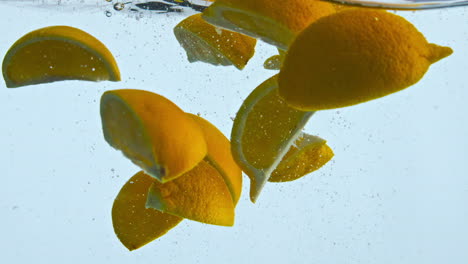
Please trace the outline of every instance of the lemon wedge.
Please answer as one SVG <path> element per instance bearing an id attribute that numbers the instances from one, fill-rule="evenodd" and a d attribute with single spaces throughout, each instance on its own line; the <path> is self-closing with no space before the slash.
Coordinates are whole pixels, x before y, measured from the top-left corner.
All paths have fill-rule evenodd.
<path id="1" fill-rule="evenodd" d="M 297 110 L 288 106 L 286 102 L 278 95 L 277 74 L 258 86 L 246 99 L 240 108 L 235 118 L 231 135 L 231 149 L 234 159 L 251 180 L 250 195 L 252 202 L 256 201 L 262 189 L 271 176 L 275 174 L 273 181 L 286 181 L 296 179 L 303 176 L 296 173 L 306 173 L 312 171 L 310 168 L 322 166 L 325 159 L 319 159 L 313 155 L 326 153 L 322 151 L 308 151 L 310 147 L 317 143 L 317 140 L 308 140 L 301 143 L 302 132 L 303 128 L 314 112 L 306 112 Z M 307 162 L 318 162 L 321 164 L 309 165 L 295 164 L 296 161 Z M 291 169 L 290 175 L 284 175 L 286 171 L 295 166 L 299 169 Z M 324 140 L 318 140 L 319 145 L 324 144 Z M 326 154 L 333 156 L 333 151 Z M 278 167 L 279 171 L 275 172 Z"/>
<path id="2" fill-rule="evenodd" d="M 237 32 L 242 33 L 255 38 L 259 38 L 286 51 L 296 34 L 308 25 L 321 17 L 329 15 L 336 12 L 334 7 L 331 3 L 315 0 L 284 0 L 280 1 L 264 0 L 217 0 L 204 11 L 202 17 L 211 24 Z"/>
<path id="3" fill-rule="evenodd" d="M 247 36 L 242 34 L 218 28 L 208 23 L 202 19 L 201 14 L 195 14 L 181 21 L 174 29 L 174 33 L 178 41 L 186 51 L 189 62 L 201 61 L 215 65 L 221 65 L 225 66 L 232 65 L 241 70 L 242 70 L 253 55 L 255 50 L 256 39 Z"/>
<path id="4" fill-rule="evenodd" d="M 165 234 L 183 220 L 182 218 L 161 212 L 151 208 L 146 208 L 147 193 L 152 183 L 157 180 L 141 171 L 127 181 L 127 182 L 122 188 L 114 201 L 112 212 L 112 220 L 114 231 L 121 242 L 128 250 L 135 250 L 160 237 Z"/>
<path id="5" fill-rule="evenodd" d="M 106 91 L 101 98 L 101 115 L 104 137 L 111 146 L 119 150 L 134 163 L 147 173 L 161 182 L 166 182 L 172 180 L 193 169 L 207 155 L 207 147 L 203 132 L 195 121 L 187 116 L 179 107 L 165 97 L 148 91 L 128 89 Z"/>
<path id="6" fill-rule="evenodd" d="M 406 88 L 418 82 L 427 71 L 430 65 L 453 53 L 451 48 L 428 43 L 424 36 L 409 22 L 402 17 L 382 10 L 359 8 L 350 8 L 320 19 L 310 25 L 300 33 L 290 47 L 284 60 L 278 79 L 280 95 L 285 99 L 290 106 L 305 111 L 310 111 L 339 108 L 354 105 L 382 97 Z"/>
<path id="7" fill-rule="evenodd" d="M 5 56 L 2 65 L 2 72 L 7 87 L 11 88 L 30 85 L 64 80 L 113 81 L 120 81 L 120 73 L 116 62 L 113 56 L 106 46 L 97 39 L 89 34 L 79 29 L 67 26 L 52 26 L 39 29 L 31 32 L 25 35 L 14 43 Z"/>

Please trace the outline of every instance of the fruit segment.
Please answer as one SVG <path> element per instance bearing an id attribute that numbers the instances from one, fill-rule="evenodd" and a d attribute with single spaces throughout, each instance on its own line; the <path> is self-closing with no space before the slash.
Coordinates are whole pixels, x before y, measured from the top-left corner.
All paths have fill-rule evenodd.
<path id="1" fill-rule="evenodd" d="M 284 0 L 280 1 L 264 0 L 217 0 L 203 12 L 203 18 L 211 24 L 237 32 L 242 33 L 255 38 L 259 38 L 266 42 L 276 46 L 281 49 L 286 50 L 294 38 L 301 30 L 314 21 L 321 17 L 329 15 L 336 12 L 332 4 L 326 2 L 315 0 Z"/>
<path id="2" fill-rule="evenodd" d="M 216 128 L 215 126 L 205 119 L 196 115 L 187 114 L 196 121 L 204 133 L 208 149 L 208 153 L 205 159 L 209 164 L 216 168 L 223 178 L 230 191 L 235 205 L 236 205 L 240 197 L 242 189 L 242 172 L 240 168 L 233 159 L 230 149 L 230 143 L 223 133 Z"/>
<path id="3" fill-rule="evenodd" d="M 150 92 L 141 90 L 124 89 L 105 92 L 101 99 L 101 114 L 104 137 L 109 144 L 115 148 L 121 150 L 123 154 L 147 173 L 161 182 L 165 182 L 175 179 L 196 166 L 207 155 L 207 145 L 202 131 L 197 123 L 186 115 L 179 107 L 164 97 Z"/>
<path id="4" fill-rule="evenodd" d="M 43 83 L 65 80 L 77 80 L 100 81 L 106 80 L 113 81 L 120 81 L 120 73 L 115 60 L 111 53 L 103 43 L 87 33 L 79 29 L 66 26 L 53 26 L 36 30 L 27 34 L 14 43 L 5 56 L 3 61 L 2 70 L 6 85 L 10 88 Z"/>
<path id="5" fill-rule="evenodd" d="M 231 150 L 236 161 L 242 169 L 249 177 L 251 182 L 250 193 L 250 197 L 253 202 L 256 201 L 260 192 L 271 175 L 291 146 L 301 134 L 302 129 L 314 112 L 305 112 L 293 109 L 286 104 L 283 99 L 278 96 L 277 76 L 275 75 L 261 84 L 249 95 L 240 108 L 235 118 L 231 136 Z"/>
<path id="6" fill-rule="evenodd" d="M 196 167 L 175 180 L 163 184 L 156 181 L 152 184 L 149 192 L 146 206 L 167 213 L 181 217 L 205 223 L 224 226 L 232 226 L 234 223 L 234 205 L 231 194 L 223 178 L 218 171 L 218 170 L 205 161 L 201 161 Z"/>
<path id="7" fill-rule="evenodd" d="M 135 250 L 162 236 L 184 219 L 183 218 L 163 213 L 151 208 L 146 208 L 147 194 L 151 184 L 156 180 L 142 171 L 132 177 L 122 188 L 114 201 L 112 212 L 112 220 L 115 233 L 124 246 L 130 250 Z"/>
<path id="8" fill-rule="evenodd" d="M 177 39 L 186 52 L 189 62 L 201 61 L 215 65 L 222 65 L 224 66 L 233 65 L 241 71 L 253 55 L 255 50 L 256 39 L 250 37 L 239 33 L 218 28 L 208 23 L 201 18 L 201 14 L 195 14 L 185 19 L 174 28 L 174 33 Z"/>
<path id="9" fill-rule="evenodd" d="M 385 11 L 372 9 L 351 8 L 320 19 L 313 23 L 301 32 L 292 44 L 285 57 L 278 79 L 280 95 L 285 99 L 290 106 L 303 111 L 312 111 L 345 107 L 376 99 L 401 90 L 418 82 L 424 75 L 431 64 L 451 54 L 453 49 L 428 43 L 424 36 L 409 22 L 401 17 Z"/>

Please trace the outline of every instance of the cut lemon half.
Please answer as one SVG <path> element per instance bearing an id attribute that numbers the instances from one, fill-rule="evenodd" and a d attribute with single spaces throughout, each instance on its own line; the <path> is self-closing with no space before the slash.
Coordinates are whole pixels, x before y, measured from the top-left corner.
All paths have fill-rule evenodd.
<path id="1" fill-rule="evenodd" d="M 221 65 L 225 66 L 232 65 L 239 69 L 243 69 L 255 52 L 256 39 L 250 37 L 239 33 L 225 30 L 214 26 L 208 23 L 201 18 L 201 14 L 196 14 L 186 18 L 177 25 L 174 29 L 174 33 L 177 40 L 186 51 L 189 62 L 201 61 L 215 65 Z"/>
<path id="2" fill-rule="evenodd" d="M 325 140 L 319 137 L 306 134 L 302 134 L 290 148 L 277 167 L 273 172 L 268 180 L 271 182 L 284 182 L 293 181 L 307 175 L 312 172 L 317 170 L 331 160 L 334 154 L 331 148 L 327 145 Z"/>
<path id="3" fill-rule="evenodd" d="M 250 179 L 251 183 L 250 192 L 250 198 L 254 203 L 256 201 L 260 192 L 277 166 L 293 144 L 299 138 L 302 129 L 314 112 L 305 112 L 294 109 L 288 106 L 278 93 L 277 74 L 259 85 L 246 99 L 240 108 L 235 118 L 231 135 L 231 149 L 235 160 Z"/>
<path id="4" fill-rule="evenodd" d="M 234 160 L 230 148 L 230 143 L 223 133 L 216 128 L 215 126 L 205 119 L 196 115 L 187 114 L 196 121 L 204 133 L 208 149 L 208 153 L 205 160 L 218 170 L 221 175 L 224 179 L 226 184 L 230 191 L 235 206 L 236 205 L 240 197 L 242 189 L 242 172 L 240 168 Z"/>
<path id="5" fill-rule="evenodd" d="M 161 212 L 151 208 L 146 208 L 147 193 L 152 183 L 156 180 L 142 171 L 132 177 L 122 188 L 114 201 L 112 212 L 112 220 L 114 231 L 117 236 L 123 245 L 130 250 L 135 250 L 160 237 L 165 234 L 183 220 L 182 218 Z"/>
<path id="6" fill-rule="evenodd" d="M 218 0 L 203 11 L 203 18 L 211 24 L 247 35 L 255 38 L 259 38 L 266 42 L 286 50 L 298 32 L 314 21 L 322 17 L 336 12 L 332 4 L 316 0 L 284 0 L 280 1 L 268 0 Z"/>
<path id="7" fill-rule="evenodd" d="M 148 174 L 154 177 L 162 183 L 176 178 L 195 167 L 207 154 L 207 147 L 204 135 L 199 125 L 171 101 L 160 95 L 142 90 L 123 89 L 105 92 L 101 98 L 101 114 L 102 124 L 105 140 L 113 147 L 119 150 L 134 163 L 140 167 Z"/>
<path id="8" fill-rule="evenodd" d="M 234 203 L 230 192 L 224 179 L 216 168 L 205 161 L 201 161 L 196 167 L 175 180 L 163 184 L 155 181 L 150 188 L 146 206 L 149 208 L 153 208 L 166 213 L 204 223 L 225 226 L 232 226 L 234 223 Z"/>
<path id="9" fill-rule="evenodd" d="M 4 58 L 2 68 L 3 76 L 7 87 L 11 88 L 35 84 L 45 83 L 64 80 L 77 80 L 100 81 L 106 80 L 113 81 L 120 81 L 120 73 L 115 60 L 113 56 L 106 46 L 97 39 L 89 34 L 79 29 L 66 26 L 51 26 L 32 31 L 16 41 L 8 51 Z"/>

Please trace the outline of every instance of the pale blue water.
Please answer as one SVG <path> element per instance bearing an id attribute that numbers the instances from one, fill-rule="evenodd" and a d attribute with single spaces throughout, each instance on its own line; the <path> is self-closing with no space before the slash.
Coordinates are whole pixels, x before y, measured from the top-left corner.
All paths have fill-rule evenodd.
<path id="1" fill-rule="evenodd" d="M 99 98 L 105 90 L 123 88 L 146 89 L 166 96 L 188 112 L 197 113 L 214 123 L 229 138 L 233 117 L 244 99 L 255 87 L 275 73 L 262 68 L 264 60 L 276 52 L 276 48 L 258 42 L 255 55 L 242 72 L 232 67 L 218 67 L 201 63 L 190 64 L 172 32 L 174 26 L 191 12 L 156 14 L 149 12 L 117 11 L 107 1 L 88 0 L 84 1 L 62 1 L 61 6 L 49 1 L 0 1 L 2 32 L 0 53 L 4 54 L 18 38 L 35 29 L 52 25 L 69 25 L 85 30 L 105 43 L 115 56 L 122 74 L 122 83 L 70 81 L 8 89 L 0 82 L 0 165 L 3 190 L 0 202 L 1 263 L 279 263 L 438 264 L 442 263 L 465 264 L 468 260 L 468 171 L 466 167 L 468 152 L 468 122 L 466 104 L 468 93 L 466 78 L 468 51 L 467 9 L 463 7 L 415 12 L 396 12 L 416 25 L 429 41 L 454 48 L 453 55 L 433 65 L 419 83 L 401 92 L 357 106 L 316 113 L 304 131 L 325 138 L 336 153 L 334 159 L 319 171 L 291 183 L 268 184 L 255 205 L 248 200 L 248 180 L 245 176 L 243 194 L 237 208 L 235 226 L 230 228 L 184 221 L 166 235 L 134 252 L 128 252 L 114 235 L 110 215 L 113 200 L 122 186 L 139 169 L 103 140 L 99 114 Z"/>

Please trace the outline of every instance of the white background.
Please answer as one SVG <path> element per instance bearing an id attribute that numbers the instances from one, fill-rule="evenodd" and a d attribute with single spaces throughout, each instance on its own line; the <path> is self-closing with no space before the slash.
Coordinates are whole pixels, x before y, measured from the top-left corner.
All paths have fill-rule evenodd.
<path id="1" fill-rule="evenodd" d="M 305 131 L 325 138 L 336 153 L 333 161 L 317 172 L 294 182 L 267 185 L 255 205 L 248 200 L 248 178 L 244 177 L 243 195 L 237 208 L 235 226 L 230 228 L 185 221 L 161 238 L 134 252 L 127 251 L 114 235 L 110 215 L 113 200 L 121 187 L 138 169 L 104 141 L 100 125 L 99 100 L 102 93 L 108 89 L 129 88 L 146 89 L 166 96 L 188 112 L 199 113 L 216 125 L 229 137 L 233 117 L 245 97 L 260 83 L 276 72 L 262 69 L 263 60 L 275 53 L 275 49 L 263 43 L 258 43 L 255 56 L 243 71 L 230 67 L 217 67 L 201 63 L 190 63 L 172 33 L 173 26 L 185 17 L 181 14 L 144 16 L 137 21 L 134 14 L 113 12 L 111 18 L 104 15 L 111 5 L 95 6 L 96 0 L 87 0 L 59 7 L 36 3 L 23 7 L 8 1 L 0 1 L 2 37 L 0 52 L 2 57 L 16 40 L 32 30 L 51 25 L 69 25 L 85 30 L 105 43 L 115 56 L 122 74 L 122 83 L 69 81 L 11 89 L 0 84 L 0 263 L 234 263 L 413 264 L 468 263 L 468 119 L 467 115 L 468 21 L 465 8 L 459 8 L 419 12 L 400 12 L 418 27 L 431 42 L 453 47 L 454 54 L 432 66 L 420 83 L 405 90 L 378 100 L 344 109 L 319 112 L 310 121 Z"/>

